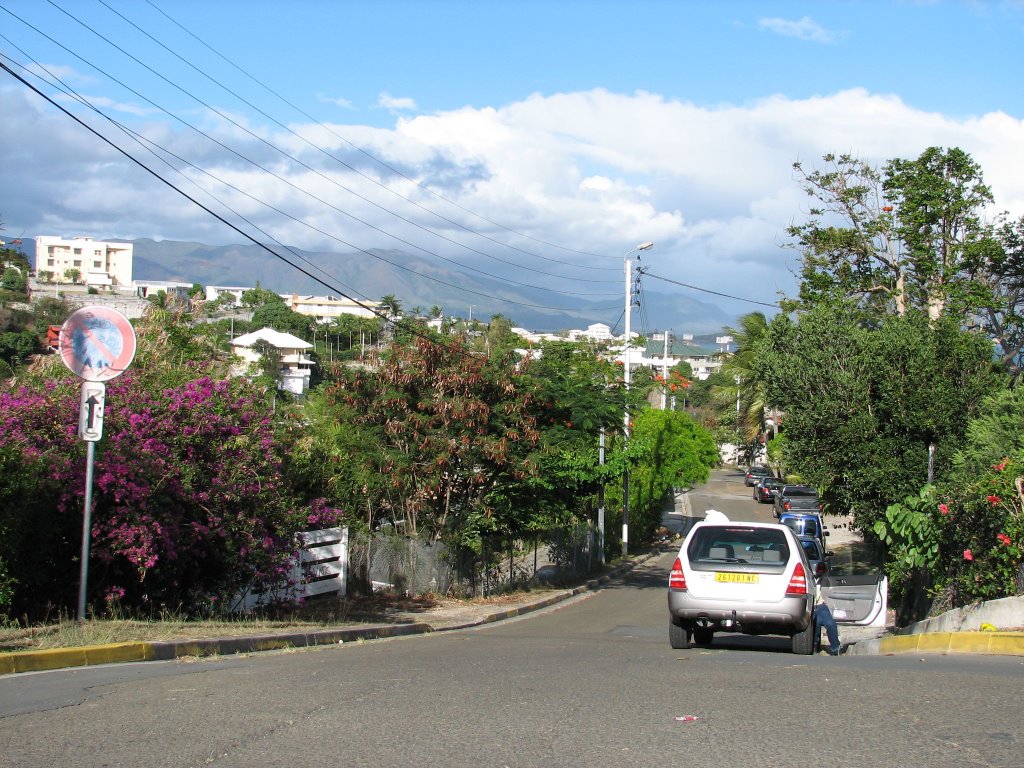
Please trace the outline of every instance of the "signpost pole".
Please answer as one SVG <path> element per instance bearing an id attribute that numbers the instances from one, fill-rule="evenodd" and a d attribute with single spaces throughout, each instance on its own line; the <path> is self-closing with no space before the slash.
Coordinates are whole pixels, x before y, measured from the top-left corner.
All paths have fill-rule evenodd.
<path id="1" fill-rule="evenodd" d="M 83 523 L 77 617 L 79 622 L 85 622 L 89 556 L 91 539 L 91 513 L 95 450 L 95 443 L 101 439 L 105 401 L 105 381 L 117 377 L 127 369 L 134 357 L 136 349 L 136 336 L 129 319 L 115 309 L 99 306 L 88 306 L 76 310 L 61 326 L 58 347 L 62 361 L 76 375 L 83 380 L 80 399 L 79 434 L 87 444 L 87 459 L 85 483 Z"/>
<path id="2" fill-rule="evenodd" d="M 86 598 L 91 531 L 91 513 L 95 441 L 88 441 L 87 446 L 87 459 L 85 485 L 85 494 L 81 551 L 80 578 L 77 618 L 79 622 L 84 622 L 86 617 Z"/>

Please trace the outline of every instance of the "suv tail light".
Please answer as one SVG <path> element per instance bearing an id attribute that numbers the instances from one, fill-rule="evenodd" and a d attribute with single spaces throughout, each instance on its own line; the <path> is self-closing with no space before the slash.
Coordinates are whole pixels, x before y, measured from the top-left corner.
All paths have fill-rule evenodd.
<path id="1" fill-rule="evenodd" d="M 801 563 L 798 562 L 796 565 L 786 590 L 786 596 L 799 596 L 808 594 L 807 585 L 807 577 Z"/>
<path id="2" fill-rule="evenodd" d="M 791 504 L 789 501 L 785 501 L 783 505 L 783 508 L 788 512 L 791 508 Z"/>
<path id="3" fill-rule="evenodd" d="M 670 575 L 669 584 L 669 588 L 675 590 L 687 590 L 686 583 L 680 559 L 677 557 L 673 565 Z"/>

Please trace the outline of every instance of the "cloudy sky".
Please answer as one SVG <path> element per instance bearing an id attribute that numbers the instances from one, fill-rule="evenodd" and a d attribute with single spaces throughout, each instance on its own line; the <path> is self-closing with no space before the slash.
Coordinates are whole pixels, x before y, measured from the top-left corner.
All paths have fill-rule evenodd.
<path id="1" fill-rule="evenodd" d="M 785 227 L 803 218 L 808 202 L 792 177 L 794 160 L 812 168 L 825 152 L 850 153 L 879 164 L 893 157 L 914 158 L 929 146 L 960 146 L 980 163 L 1001 211 L 1024 213 L 1024 2 L 1005 0 L 910 2 L 743 2 L 388 0 L 274 0 L 0 0 L 0 61 L 30 84 L 0 70 L 0 238 L 52 235 L 189 240 L 219 245 L 257 240 L 348 254 L 383 249 L 438 256 L 517 284 L 547 286 L 554 307 L 566 294 L 613 300 L 623 296 L 623 255 L 640 242 L 656 243 L 643 257 L 645 289 L 693 295 L 738 315 L 795 292 L 796 252 L 786 247 Z M 153 175 L 157 174 L 225 220 L 216 218 Z"/>

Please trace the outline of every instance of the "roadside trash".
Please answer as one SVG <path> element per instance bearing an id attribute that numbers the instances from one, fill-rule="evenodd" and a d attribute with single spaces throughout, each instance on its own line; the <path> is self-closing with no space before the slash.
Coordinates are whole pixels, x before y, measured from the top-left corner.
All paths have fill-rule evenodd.
<path id="1" fill-rule="evenodd" d="M 674 716 L 674 720 L 680 722 L 694 722 L 700 720 L 700 717 L 695 715 Z"/>
<path id="2" fill-rule="evenodd" d="M 993 632 L 997 631 L 997 629 L 994 625 L 987 623 L 982 623 L 980 627 L 980 631 Z"/>

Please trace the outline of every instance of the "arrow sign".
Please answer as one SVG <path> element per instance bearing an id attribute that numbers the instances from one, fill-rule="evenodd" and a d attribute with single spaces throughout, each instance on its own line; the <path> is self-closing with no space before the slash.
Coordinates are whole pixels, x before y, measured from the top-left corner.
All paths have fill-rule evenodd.
<path id="1" fill-rule="evenodd" d="M 101 382 L 90 382 L 86 381 L 82 383 L 80 405 L 79 433 L 83 440 L 89 442 L 98 442 L 102 436 L 105 393 L 105 384 Z"/>

